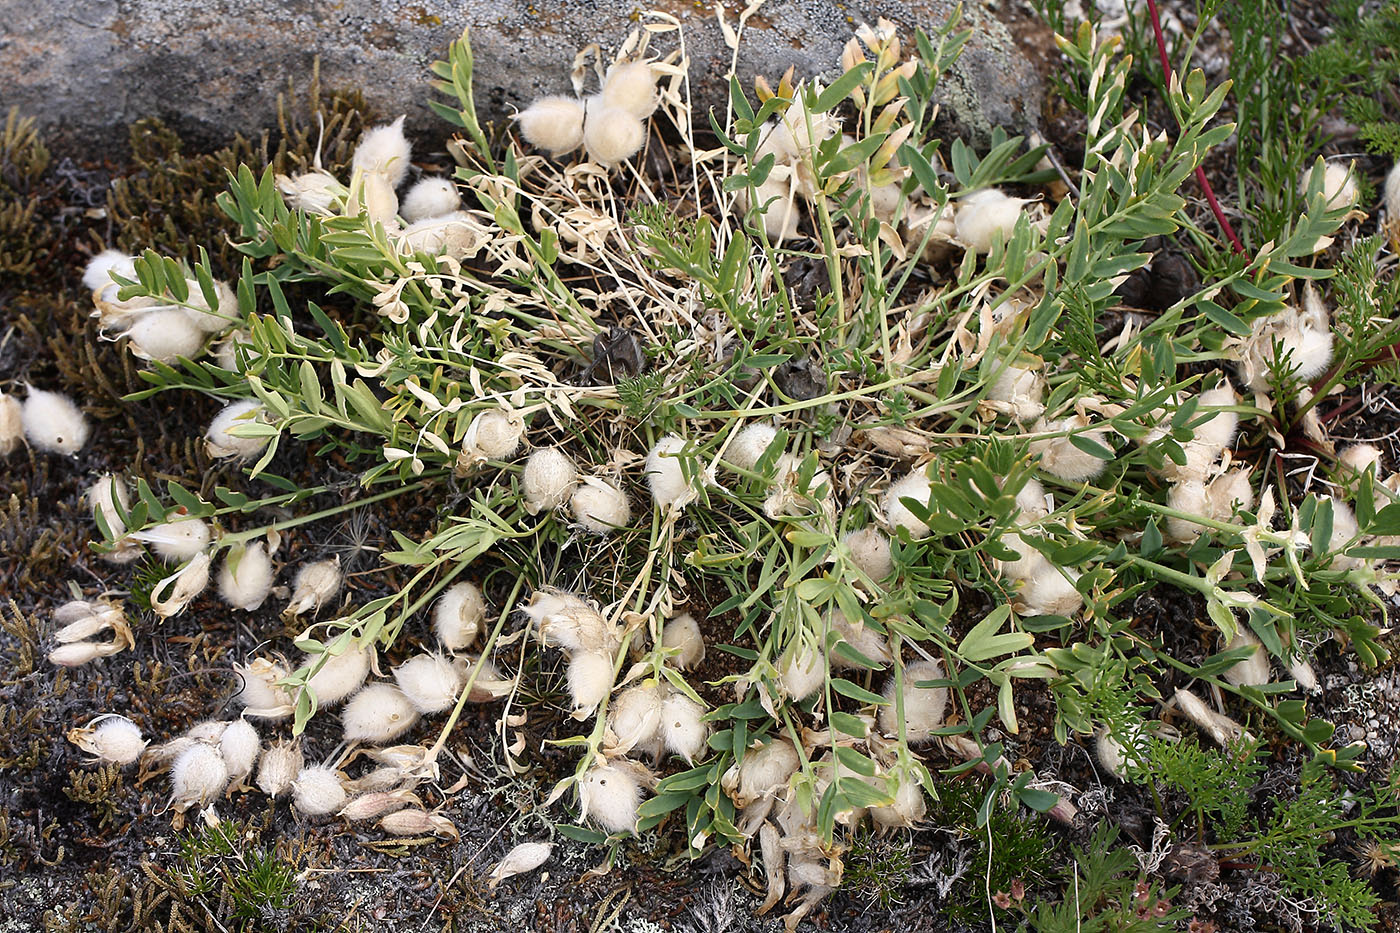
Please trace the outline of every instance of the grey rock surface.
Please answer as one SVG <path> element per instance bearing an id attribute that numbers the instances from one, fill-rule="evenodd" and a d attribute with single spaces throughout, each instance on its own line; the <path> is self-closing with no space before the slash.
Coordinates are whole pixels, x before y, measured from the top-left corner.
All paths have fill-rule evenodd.
<path id="1" fill-rule="evenodd" d="M 654 4 L 622 0 L 342 0 L 0 0 L 0 106 L 35 116 L 62 144 L 83 155 L 97 156 L 122 146 L 127 122 L 154 115 L 199 141 L 216 142 L 274 125 L 277 94 L 293 83 L 304 88 L 319 56 L 323 87 L 359 88 L 382 115 L 408 113 L 411 127 L 443 137 L 445 127 L 427 108 L 429 67 L 466 25 L 472 28 L 478 107 L 484 119 L 497 119 L 541 94 L 567 91 L 569 67 L 577 50 L 595 41 L 609 53 L 626 37 L 643 9 L 661 9 L 682 21 L 699 111 L 722 105 L 730 59 L 713 7 L 699 0 L 659 0 Z M 886 16 L 906 31 L 939 27 L 956 5 L 950 0 L 854 0 L 848 4 L 816 0 L 769 0 L 750 18 L 737 69 L 743 86 L 750 89 L 755 72 L 776 78 L 791 64 L 800 76 L 831 76 L 838 70 L 839 52 L 857 24 Z M 964 136 L 979 137 L 998 125 L 1019 129 L 1037 123 L 1041 87 L 1035 69 L 1004 23 L 975 0 L 964 6 L 964 21 L 975 33 L 945 88 L 944 110 Z M 652 49 L 663 53 L 675 47 L 675 34 L 656 36 Z M 745 4 L 727 2 L 727 19 L 734 24 Z"/>

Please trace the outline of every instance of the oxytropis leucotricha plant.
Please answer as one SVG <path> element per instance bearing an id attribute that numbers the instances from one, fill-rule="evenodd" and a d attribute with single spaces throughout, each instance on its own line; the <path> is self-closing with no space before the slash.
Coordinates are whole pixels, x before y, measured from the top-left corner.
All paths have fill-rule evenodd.
<path id="1" fill-rule="evenodd" d="M 307 814 L 378 820 L 386 833 L 456 833 L 447 816 L 424 809 L 413 790 L 436 777 L 450 735 L 470 704 L 489 704 L 505 766 L 527 757 L 525 729 L 543 729 L 578 758 L 549 799 L 571 798 L 589 840 L 675 827 L 696 854 L 715 844 L 757 846 L 768 878 L 767 910 L 791 892 L 790 927 L 839 885 L 851 833 L 919 824 L 941 775 L 980 771 L 988 784 L 982 809 L 1019 804 L 1072 821 L 1072 793 L 1012 764 L 995 734 L 1016 736 L 1021 692 L 1049 692 L 1058 741 L 1087 741 L 1119 778 L 1140 780 L 1169 719 L 1183 715 L 1224 747 L 1243 741 L 1249 715 L 1333 765 L 1359 761 L 1295 696 L 1315 683 L 1309 653 L 1340 638 L 1368 665 L 1382 659 L 1373 618 L 1400 532 L 1399 481 L 1365 448 L 1333 452 L 1316 404 L 1397 338 L 1392 296 L 1372 275 L 1379 240 L 1355 241 L 1335 269 L 1317 259 L 1361 214 L 1348 171 L 1319 163 L 1298 182 L 1295 214 L 1255 251 L 1234 257 L 1197 222 L 1182 185 L 1234 128 L 1213 122 L 1228 93 L 1193 71 L 1167 89 L 1177 132 L 1151 132 L 1123 99 L 1131 62 L 1088 27 L 1058 42 L 1087 114 L 1083 164 L 1064 168 L 1041 145 L 997 132 L 985 152 L 934 137 L 937 83 L 968 38 L 955 21 L 904 44 L 888 22 L 858 29 L 831 84 L 760 81 L 753 99 L 734 81 L 727 111 L 696 125 L 681 51 L 653 55 L 680 23 L 652 13 L 611 62 L 574 62 L 575 95 L 537 100 L 514 120 L 524 143 L 478 124 L 466 35 L 436 67 L 437 112 L 463 130 L 449 145 L 456 172 L 407 184 L 412 155 L 401 120 L 366 132 L 345 178 L 316 167 L 288 177 L 241 167 L 219 204 L 237 226 L 243 265 L 226 280 L 157 255 L 100 255 L 86 270 L 100 327 L 149 364 L 145 393 L 201 392 L 226 403 L 205 437 L 209 454 L 241 465 L 211 496 L 102 476 L 90 493 L 103 553 L 114 562 L 142 561 L 139 601 L 162 619 L 183 611 L 212 583 L 233 610 L 256 610 L 275 590 L 282 541 L 337 516 L 409 496 L 434 514 L 426 534 L 395 533 L 381 559 L 401 584 L 362 601 L 346 598 L 339 556 L 294 567 L 284 618 L 311 620 L 293 641 L 236 666 L 242 716 L 150 747 L 124 718 L 97 720 L 74 739 L 104 761 L 169 767 L 176 809 L 203 809 L 243 781 Z M 1172 656 L 1160 632 L 1134 626 L 1132 599 L 1159 584 L 1200 595 L 1218 650 L 1201 664 Z M 1199 246 L 1202 279 L 1157 311 L 1122 310 L 1125 284 L 1155 260 L 1148 240 L 1185 233 Z M 79 663 L 120 652 L 132 637 L 119 605 L 68 605 L 55 663 Z M 274 474 L 278 453 L 294 443 L 356 471 L 308 488 Z M 346 748 L 332 761 L 309 756 L 301 733 L 312 717 L 339 715 Z M 1285 459 L 1303 444 L 1333 490 L 1296 496 Z M 568 718 L 548 725 L 549 697 L 567 696 Z"/>

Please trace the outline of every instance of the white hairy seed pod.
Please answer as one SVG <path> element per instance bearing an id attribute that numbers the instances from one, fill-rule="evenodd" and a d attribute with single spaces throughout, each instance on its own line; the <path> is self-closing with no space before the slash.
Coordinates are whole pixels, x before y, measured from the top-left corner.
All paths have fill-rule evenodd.
<path id="1" fill-rule="evenodd" d="M 538 625 L 540 641 L 547 646 L 559 648 L 567 652 L 592 651 L 611 655 L 615 653 L 621 636 L 612 624 L 583 600 L 569 593 L 544 589 L 535 591 L 530 602 L 522 610 L 534 625 Z"/>
<path id="2" fill-rule="evenodd" d="M 480 411 L 473 419 L 463 439 L 463 451 L 474 461 L 496 460 L 503 461 L 511 459 L 518 449 L 525 430 L 523 420 L 511 410 L 495 407 Z"/>
<path id="3" fill-rule="evenodd" d="M 625 754 L 634 749 L 650 752 L 655 752 L 661 723 L 665 691 L 661 685 L 653 682 L 630 687 L 611 700 L 608 710 L 607 725 L 617 742 L 610 750 L 608 754 Z"/>
<path id="4" fill-rule="evenodd" d="M 954 221 L 957 238 L 970 250 L 977 253 L 988 253 L 996 243 L 1004 243 L 1011 237 L 1016 223 L 1023 213 L 1023 206 L 1029 200 L 1010 197 L 994 187 L 972 192 L 959 199 Z"/>
<path id="5" fill-rule="evenodd" d="M 1307 692 L 1314 693 L 1320 691 L 1320 684 L 1315 671 L 1309 661 L 1300 657 L 1289 663 L 1289 675 L 1297 683 L 1298 687 Z"/>
<path id="6" fill-rule="evenodd" d="M 1252 510 L 1254 503 L 1254 495 L 1248 467 L 1228 472 L 1212 481 L 1207 488 L 1208 516 L 1217 520 L 1224 521 L 1230 520 L 1236 508 L 1242 511 Z"/>
<path id="7" fill-rule="evenodd" d="M 619 762 L 599 764 L 590 769 L 579 782 L 580 818 L 589 820 L 608 833 L 635 832 L 637 813 L 643 794 L 643 787 L 635 774 Z"/>
<path id="8" fill-rule="evenodd" d="M 392 182 L 382 174 L 370 173 L 357 176 L 350 189 L 350 195 L 346 203 L 347 215 L 356 216 L 362 214 L 373 224 L 380 224 L 389 232 L 398 232 L 398 199 Z"/>
<path id="9" fill-rule="evenodd" d="M 315 613 L 338 594 L 343 582 L 339 557 L 303 565 L 299 570 L 293 582 L 293 589 L 288 605 L 282 614 L 284 618 L 292 618 L 307 612 Z"/>
<path id="10" fill-rule="evenodd" d="M 634 115 L 621 108 L 608 106 L 596 98 L 590 98 L 584 125 L 583 143 L 590 160 L 606 167 L 612 167 L 636 154 L 645 142 L 646 132 L 643 123 Z"/>
<path id="11" fill-rule="evenodd" d="M 781 687 L 792 700 L 801 701 L 813 695 L 825 683 L 825 667 L 822 657 L 813 647 L 805 645 L 789 646 L 780 658 L 776 666 Z"/>
<path id="12" fill-rule="evenodd" d="M 212 309 L 203 293 L 202 287 L 197 279 L 186 279 L 189 293 L 188 302 L 190 306 L 181 309 L 197 330 L 204 334 L 216 334 L 226 329 L 241 317 L 236 295 L 228 284 L 220 280 L 215 280 L 213 284 L 217 304 Z"/>
<path id="13" fill-rule="evenodd" d="M 1040 371 L 1008 365 L 1000 373 L 988 388 L 986 399 L 994 408 L 1007 414 L 1018 422 L 1028 422 L 1040 417 L 1044 411 L 1045 379 Z"/>
<path id="14" fill-rule="evenodd" d="M 184 734 L 184 738 L 214 746 L 217 746 L 231 722 L 219 720 L 206 720 L 197 723 L 189 728 Z"/>
<path id="15" fill-rule="evenodd" d="M 1393 222 L 1400 217 L 1400 163 L 1397 163 L 1387 174 L 1384 185 L 1384 198 L 1389 220 Z"/>
<path id="16" fill-rule="evenodd" d="M 583 102 L 573 98 L 561 96 L 548 96 L 536 100 L 527 108 L 515 116 L 521 134 L 530 145 L 553 156 L 558 156 L 578 148 L 583 143 L 585 108 Z"/>
<path id="17" fill-rule="evenodd" d="M 1221 676 L 1228 682 L 1236 686 L 1262 686 L 1269 683 L 1271 679 L 1270 665 L 1268 653 L 1254 634 L 1242 628 L 1226 646 L 1227 650 L 1249 647 L 1253 650 L 1250 655 L 1224 671 Z"/>
<path id="18" fill-rule="evenodd" d="M 495 663 L 489 658 L 482 659 L 478 656 L 465 655 L 455 659 L 454 664 L 464 684 L 469 680 L 479 664 L 480 669 L 470 687 L 467 701 L 475 703 L 485 703 L 508 695 L 513 691 L 514 681 L 505 677 Z"/>
<path id="19" fill-rule="evenodd" d="M 655 503 L 665 510 L 682 508 L 694 499 L 694 493 L 686 479 L 681 460 L 681 456 L 685 448 L 685 440 L 675 435 L 667 435 L 657 442 L 647 454 L 645 469 L 650 490 Z"/>
<path id="20" fill-rule="evenodd" d="M 293 712 L 292 699 L 286 688 L 278 685 L 278 681 L 285 679 L 289 673 L 284 666 L 268 658 L 257 658 L 247 665 L 235 664 L 233 670 L 240 680 L 241 686 L 233 699 L 245 708 L 245 715 L 271 719 L 285 718 Z"/>
<path id="21" fill-rule="evenodd" d="M 745 188 L 735 192 L 735 207 L 741 217 L 747 215 L 752 208 L 757 208 L 765 230 L 770 240 L 778 242 L 798 236 L 801 213 L 793 193 L 794 174 L 790 166 L 779 164 L 775 165 L 767 179 L 754 190 L 754 202 L 750 201 L 748 192 Z"/>
<path id="22" fill-rule="evenodd" d="M 134 257 L 113 249 L 109 249 L 101 252 L 92 258 L 85 267 L 81 281 L 87 289 L 94 292 L 103 290 L 115 284 L 113 273 L 125 279 L 133 281 L 137 278 L 134 265 Z"/>
<path id="23" fill-rule="evenodd" d="M 901 500 L 908 498 L 927 506 L 931 498 L 931 483 L 924 467 L 919 467 L 890 485 L 883 500 L 885 516 L 891 528 L 904 528 L 913 540 L 929 537 L 930 527 L 913 514 Z"/>
<path id="24" fill-rule="evenodd" d="M 903 709 L 905 736 L 909 743 L 921 743 L 928 740 L 933 732 L 943 726 L 949 697 L 948 687 L 920 687 L 919 683 L 943 679 L 945 675 L 940 662 L 925 660 L 905 665 L 903 671 Z M 896 705 L 896 679 L 891 676 L 883 693 L 888 705 L 879 707 L 878 724 L 883 733 L 890 736 L 898 735 L 899 721 Z"/>
<path id="25" fill-rule="evenodd" d="M 246 358 L 256 358 L 251 344 L 252 340 L 251 335 L 248 331 L 240 328 L 231 331 L 213 345 L 214 360 L 219 367 L 232 372 L 239 372 L 238 351 L 241 347 Z"/>
<path id="26" fill-rule="evenodd" d="M 527 460 L 520 480 L 525 497 L 527 511 L 532 515 L 559 508 L 567 502 L 578 480 L 578 470 L 573 460 L 556 446 L 537 449 Z"/>
<path id="27" fill-rule="evenodd" d="M 922 820 L 926 812 L 926 800 L 923 788 L 911 772 L 899 772 L 893 794 L 894 803 L 889 806 L 871 808 L 869 812 L 873 822 L 881 828 L 886 830 L 910 827 Z"/>
<path id="28" fill-rule="evenodd" d="M 1129 749 L 1106 727 L 1095 729 L 1094 754 L 1100 766 L 1119 779 L 1126 780 L 1130 761 L 1133 757 Z"/>
<path id="29" fill-rule="evenodd" d="M 386 683 L 374 683 L 364 687 L 349 700 L 341 714 L 346 741 L 379 744 L 398 738 L 412 728 L 419 718 L 417 709 L 397 686 Z"/>
<path id="30" fill-rule="evenodd" d="M 791 777 L 800 767 L 799 755 L 791 741 L 785 738 L 777 738 L 758 749 L 750 749 L 745 752 L 729 788 L 730 795 L 736 804 L 742 808 L 764 797 L 775 794 L 781 796 Z"/>
<path id="31" fill-rule="evenodd" d="M 828 624 L 831 630 L 837 632 L 846 644 L 872 662 L 878 667 L 882 667 L 893 660 L 887 639 L 866 625 L 853 623 L 839 608 L 832 608 L 827 615 Z M 830 653 L 830 662 L 833 668 L 848 669 L 867 669 L 866 665 L 857 663 L 844 657 L 837 650 Z"/>
<path id="32" fill-rule="evenodd" d="M 359 821 L 375 819 L 410 805 L 421 806 L 421 800 L 405 788 L 391 791 L 377 791 L 364 794 L 349 801 L 337 815 L 351 821 Z"/>
<path id="33" fill-rule="evenodd" d="M 1327 496 L 1321 496 L 1318 501 L 1327 500 L 1331 502 L 1332 510 L 1332 532 L 1328 549 L 1335 554 L 1329 562 L 1328 567 L 1335 570 L 1349 570 L 1363 568 L 1366 564 L 1366 559 L 1344 555 L 1340 552 L 1359 534 L 1359 525 L 1353 509 L 1345 501 Z"/>
<path id="34" fill-rule="evenodd" d="M 631 517 L 630 504 L 627 497 L 621 490 L 602 479 L 590 476 L 584 478 L 571 497 L 571 507 L 576 520 L 585 530 L 598 534 L 608 534 L 628 525 Z"/>
<path id="35" fill-rule="evenodd" d="M 441 814 L 411 808 L 396 811 L 385 816 L 379 822 L 380 829 L 394 836 L 414 836 L 430 834 L 454 840 L 460 837 L 459 832 L 449 818 Z"/>
<path id="36" fill-rule="evenodd" d="M 192 359 L 199 354 L 205 339 L 205 333 L 193 323 L 183 309 L 166 308 L 148 311 L 138 316 L 123 333 L 128 340 L 127 349 L 137 358 L 171 364 L 182 357 Z"/>
<path id="37" fill-rule="evenodd" d="M 67 739 L 79 748 L 93 756 L 91 763 L 108 763 L 124 766 L 136 762 L 148 744 L 135 723 L 123 716 L 108 714 L 92 720 L 86 727 L 70 730 L 67 734 Z"/>
<path id="38" fill-rule="evenodd" d="M 96 514 L 100 513 L 109 530 L 116 536 L 120 536 L 126 529 L 119 511 L 129 511 L 129 494 L 125 480 L 110 473 L 105 473 L 88 488 L 83 497 L 90 510 Z"/>
<path id="39" fill-rule="evenodd" d="M 401 116 L 392 123 L 376 127 L 365 132 L 352 157 L 352 172 L 362 172 L 367 175 L 378 174 L 384 177 L 392 187 L 397 187 L 402 181 L 409 169 L 411 147 L 403 132 L 405 116 Z"/>
<path id="40" fill-rule="evenodd" d="M 1220 746 L 1227 747 L 1246 735 L 1242 726 L 1229 717 L 1215 711 L 1193 693 L 1183 688 L 1177 688 L 1174 698 L 1177 708 Z"/>
<path id="41" fill-rule="evenodd" d="M 171 768 L 172 804 L 179 812 L 194 806 L 202 807 L 222 793 L 229 783 L 229 773 L 223 758 L 218 749 L 205 743 L 197 742 L 184 749 L 176 758 Z"/>
<path id="42" fill-rule="evenodd" d="M 293 782 L 304 766 L 304 758 L 299 741 L 280 741 L 268 747 L 262 754 L 256 781 L 257 788 L 272 798 L 276 798 L 290 791 Z"/>
<path id="43" fill-rule="evenodd" d="M 425 714 L 433 714 L 449 708 L 456 703 L 461 687 L 460 676 L 452 663 L 441 655 L 421 654 L 409 659 L 395 669 L 393 673 L 399 688 L 418 712 Z"/>
<path id="44" fill-rule="evenodd" d="M 1040 481 L 1032 477 L 1027 480 L 1025 484 L 1016 495 L 1016 502 L 1019 512 L 1017 523 L 1022 526 L 1046 517 L 1050 511 L 1044 486 Z"/>
<path id="45" fill-rule="evenodd" d="M 1058 567 L 1045 561 L 1034 572 L 1022 580 L 1013 605 L 1019 611 L 1029 615 L 1051 615 L 1070 616 L 1083 605 L 1083 598 L 1075 586 L 1080 574 L 1074 571 Z"/>
<path id="46" fill-rule="evenodd" d="M 541 866 L 550 858 L 554 847 L 552 843 L 521 843 L 513 848 L 497 865 L 491 873 L 489 887 L 492 891 L 503 880 L 533 871 Z"/>
<path id="47" fill-rule="evenodd" d="M 486 617 L 486 606 L 479 588 L 470 582 L 462 582 L 454 585 L 444 592 L 435 606 L 433 616 L 435 633 L 442 647 L 451 652 L 462 651 L 471 645 L 477 638 Z"/>
<path id="48" fill-rule="evenodd" d="M 1085 482 L 1100 474 L 1106 465 L 1106 461 L 1076 447 L 1069 436 L 1036 440 L 1030 443 L 1031 454 L 1040 456 L 1039 466 L 1048 473 L 1068 482 Z M 1078 436 L 1095 442 L 1109 448 L 1107 433 L 1101 430 L 1082 431 L 1090 422 L 1086 417 L 1075 415 L 1064 419 L 1043 423 L 1037 428 L 1046 432 L 1075 431 Z"/>
<path id="49" fill-rule="evenodd" d="M 253 726 L 243 719 L 237 719 L 227 725 L 219 740 L 219 748 L 232 781 L 236 782 L 241 781 L 250 773 L 257 762 L 261 748 L 259 736 Z"/>
<path id="50" fill-rule="evenodd" d="M 654 112 L 659 102 L 656 87 L 657 76 L 648 62 L 637 61 L 614 65 L 609 69 L 603 82 L 601 96 L 604 106 L 623 109 L 639 120 L 645 120 Z"/>
<path id="51" fill-rule="evenodd" d="M 1381 450 L 1373 444 L 1361 443 L 1350 445 L 1343 449 L 1338 456 L 1339 463 L 1346 471 L 1356 474 L 1363 474 L 1369 469 L 1374 470 L 1375 476 L 1379 478 L 1382 456 Z"/>
<path id="52" fill-rule="evenodd" d="M 373 657 L 373 650 L 352 643 L 342 654 L 328 658 L 319 670 L 310 677 L 307 684 L 314 693 L 319 707 L 331 706 L 339 703 L 360 688 L 367 678 Z M 308 655 L 304 663 L 310 664 L 314 659 Z"/>
<path id="53" fill-rule="evenodd" d="M 230 431 L 236 427 L 261 422 L 265 408 L 258 399 L 247 399 L 230 403 L 216 415 L 206 432 L 206 449 L 210 456 L 216 458 L 236 457 L 242 459 L 250 458 L 258 454 L 268 445 L 269 437 L 244 437 Z"/>
<path id="54" fill-rule="evenodd" d="M 614 658 L 609 654 L 598 651 L 584 650 L 573 654 L 569 660 L 567 674 L 568 685 L 574 709 L 573 716 L 577 719 L 587 718 L 608 695 L 612 687 L 614 672 Z"/>
<path id="55" fill-rule="evenodd" d="M 829 473 L 821 468 L 814 471 L 803 492 L 801 477 L 804 459 L 786 452 L 779 456 L 774 466 L 774 478 L 770 494 L 764 501 L 763 510 L 771 519 L 784 515 L 799 515 L 811 511 L 821 503 L 830 506 L 831 480 Z"/>
<path id="56" fill-rule="evenodd" d="M 400 209 L 401 216 L 410 223 L 442 216 L 457 211 L 461 205 L 461 197 L 455 185 L 450 179 L 439 177 L 428 177 L 422 179 L 411 187 L 401 202 Z"/>
<path id="57" fill-rule="evenodd" d="M 1209 515 L 1211 508 L 1207 485 L 1199 480 L 1188 479 L 1173 484 L 1169 490 L 1166 503 L 1169 508 L 1193 515 Z M 1203 526 L 1190 520 L 1178 517 L 1168 517 L 1165 523 L 1166 537 L 1173 542 L 1188 543 L 1195 541 L 1204 530 Z"/>
<path id="58" fill-rule="evenodd" d="M 48 653 L 47 660 L 52 664 L 63 667 L 78 667 L 114 653 L 107 645 L 82 641 L 61 645 Z"/>
<path id="59" fill-rule="evenodd" d="M 685 613 L 667 621 L 663 627 L 661 642 L 663 648 L 674 649 L 678 652 L 671 657 L 671 662 L 677 670 L 686 671 L 702 662 L 705 656 L 705 642 L 699 625 L 691 614 Z"/>
<path id="60" fill-rule="evenodd" d="M 121 608 L 105 601 L 93 602 L 77 600 L 65 604 L 54 611 L 52 617 L 53 622 L 61 627 L 53 636 L 58 643 L 65 644 L 84 640 L 112 628 L 119 627 L 123 630 L 127 628 L 124 612 Z"/>
<path id="61" fill-rule="evenodd" d="M 673 691 L 665 699 L 662 706 L 660 733 L 667 749 L 673 753 L 682 756 L 689 764 L 704 750 L 709 728 L 702 720 L 706 708 L 679 691 Z"/>
<path id="62" fill-rule="evenodd" d="M 6 456 L 17 448 L 24 434 L 22 406 L 18 399 L 0 391 L 0 456 Z"/>
<path id="63" fill-rule="evenodd" d="M 270 593 L 275 576 L 271 557 L 264 542 L 255 542 L 242 549 L 241 555 L 235 554 L 237 547 L 227 553 L 219 575 L 218 584 L 221 597 L 232 607 L 249 611 L 258 609 Z"/>
<path id="64" fill-rule="evenodd" d="M 160 581 L 150 592 L 150 607 L 159 619 L 169 618 L 182 612 L 194 598 L 201 594 L 208 585 L 211 559 L 208 553 L 199 553 L 187 561 L 173 574 Z"/>
<path id="65" fill-rule="evenodd" d="M 1322 193 L 1326 199 L 1326 210 L 1337 210 L 1350 207 L 1355 203 L 1358 193 L 1357 183 L 1350 166 L 1334 162 L 1330 162 L 1325 165 L 1323 177 Z M 1298 187 L 1299 195 L 1306 196 L 1312 169 L 1308 167 L 1301 175 Z"/>
<path id="66" fill-rule="evenodd" d="M 1192 440 L 1215 450 L 1217 454 L 1232 444 L 1238 429 L 1239 421 L 1239 412 L 1221 410 L 1194 429 L 1195 435 Z M 1238 405 L 1240 400 L 1238 395 L 1229 384 L 1223 384 L 1201 393 L 1199 401 L 1200 412 L 1215 408 L 1223 409 Z"/>
<path id="67" fill-rule="evenodd" d="M 314 171 L 290 176 L 280 174 L 275 176 L 275 183 L 290 210 L 301 210 L 307 213 L 328 216 L 334 214 L 338 205 L 343 203 L 347 190 L 332 176 L 324 172 Z"/>
<path id="68" fill-rule="evenodd" d="M 59 393 L 36 389 L 31 387 L 21 409 L 21 419 L 24 432 L 32 446 L 42 451 L 67 455 L 76 454 L 85 444 L 89 435 L 89 426 L 81 410 L 67 397 Z"/>
<path id="69" fill-rule="evenodd" d="M 130 537 L 149 545 L 161 558 L 171 561 L 184 561 L 202 553 L 209 544 L 211 535 L 209 526 L 201 518 L 191 516 L 176 518 L 135 533 Z"/>
<path id="70" fill-rule="evenodd" d="M 337 812 L 345 806 L 347 795 L 339 774 L 332 768 L 325 766 L 303 767 L 291 785 L 293 804 L 298 811 L 307 816 L 323 816 Z"/>
<path id="71" fill-rule="evenodd" d="M 848 550 L 851 563 L 874 582 L 881 582 L 887 580 L 892 576 L 894 569 L 889 539 L 872 524 L 845 535 L 842 542 Z"/>
<path id="72" fill-rule="evenodd" d="M 771 424 L 760 422 L 747 425 L 737 432 L 725 451 L 724 460 L 733 466 L 743 470 L 752 471 L 763 454 L 776 438 L 777 430 Z"/>
<path id="73" fill-rule="evenodd" d="M 404 228 L 398 241 L 411 252 L 415 251 L 462 260 L 475 256 L 486 242 L 488 237 L 483 228 L 466 212 L 459 211 L 419 221 Z"/>

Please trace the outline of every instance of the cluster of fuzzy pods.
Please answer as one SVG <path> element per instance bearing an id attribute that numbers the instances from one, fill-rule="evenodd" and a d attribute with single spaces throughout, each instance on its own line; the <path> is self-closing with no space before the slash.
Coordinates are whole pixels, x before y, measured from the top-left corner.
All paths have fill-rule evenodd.
<path id="1" fill-rule="evenodd" d="M 391 123 L 367 130 L 352 156 L 352 176 L 348 187 L 317 164 L 310 172 L 277 176 L 276 184 L 290 208 L 321 216 L 362 216 L 381 226 L 403 254 L 423 253 L 461 259 L 473 256 L 486 240 L 485 225 L 470 212 L 462 209 L 461 195 L 451 178 L 426 176 L 412 184 L 400 199 L 398 192 L 410 172 L 411 145 L 403 133 L 404 116 Z"/>
<path id="2" fill-rule="evenodd" d="M 605 167 L 612 167 L 630 158 L 640 150 L 646 139 L 645 123 L 659 104 L 656 86 L 658 75 L 651 63 L 644 60 L 614 63 L 603 79 L 600 93 L 583 99 L 564 96 L 549 96 L 538 99 L 515 117 L 521 134 L 530 145 L 555 157 L 565 155 L 583 147 L 590 160 Z"/>

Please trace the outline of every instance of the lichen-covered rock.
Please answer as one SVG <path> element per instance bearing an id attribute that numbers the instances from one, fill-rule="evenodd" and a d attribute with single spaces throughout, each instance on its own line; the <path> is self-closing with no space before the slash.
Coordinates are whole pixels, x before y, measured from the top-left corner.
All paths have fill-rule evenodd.
<path id="1" fill-rule="evenodd" d="M 444 134 L 444 125 L 427 109 L 429 66 L 470 25 L 476 57 L 477 104 L 483 119 L 498 119 L 545 93 L 571 93 L 567 73 L 576 52 L 593 41 L 610 51 L 635 27 L 637 11 L 651 7 L 677 16 L 686 31 L 699 122 L 711 105 L 722 112 L 730 55 L 712 7 L 683 0 L 566 2 L 511 0 L 355 0 L 334 4 L 269 0 L 70 0 L 64 3 L 0 0 L 0 19 L 7 27 L 0 41 L 0 81 L 7 104 L 36 117 L 68 147 L 104 155 L 123 134 L 115 130 L 140 117 L 157 116 L 196 142 L 214 142 L 274 125 L 277 94 L 291 81 L 305 86 L 318 56 L 325 85 L 360 89 L 380 115 L 408 114 L 411 131 Z M 931 32 L 946 20 L 955 0 L 854 0 L 850 3 L 770 0 L 748 21 L 738 64 L 741 85 L 750 90 L 756 71 L 776 78 L 791 64 L 799 77 L 834 76 L 842 47 L 857 25 L 886 15 L 909 36 L 916 24 Z M 1033 66 L 986 3 L 964 3 L 964 22 L 974 33 L 954 72 L 943 83 L 944 112 L 963 136 L 980 137 L 997 124 L 1020 129 L 1038 118 L 1039 82 Z M 651 50 L 663 54 L 674 47 L 674 37 L 660 35 Z M 725 3 L 731 26 L 746 4 Z"/>

